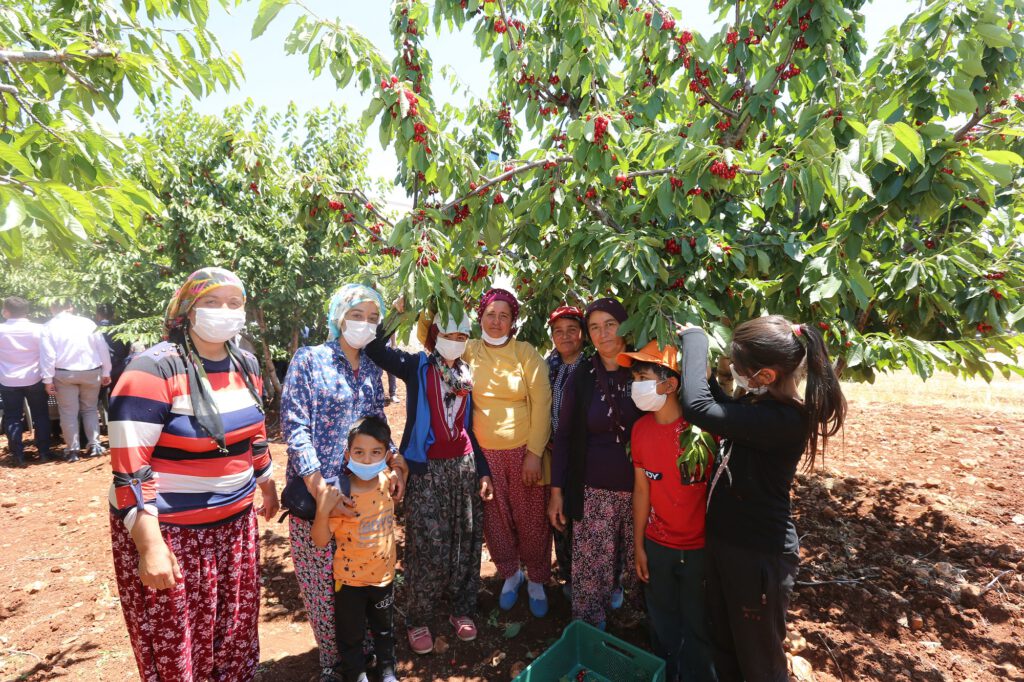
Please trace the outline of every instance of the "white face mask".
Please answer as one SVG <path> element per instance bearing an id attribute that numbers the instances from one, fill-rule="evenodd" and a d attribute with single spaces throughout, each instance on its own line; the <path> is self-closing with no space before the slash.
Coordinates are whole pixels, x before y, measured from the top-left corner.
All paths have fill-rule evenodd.
<path id="1" fill-rule="evenodd" d="M 755 395 L 762 395 L 768 391 L 768 386 L 751 387 L 749 383 L 749 379 L 738 374 L 734 365 L 731 365 L 730 367 L 733 378 L 736 385 L 745 390 L 748 394 Z"/>
<path id="2" fill-rule="evenodd" d="M 645 380 L 641 381 L 633 381 L 631 389 L 631 396 L 634 402 L 639 409 L 646 412 L 654 412 L 659 410 L 665 403 L 667 399 L 666 395 L 657 393 L 657 387 L 660 382 L 655 380 Z"/>
<path id="3" fill-rule="evenodd" d="M 224 343 L 234 338 L 245 327 L 246 317 L 245 309 L 215 308 L 195 308 L 195 321 L 192 326 L 192 331 L 203 340 L 212 343 Z"/>
<path id="4" fill-rule="evenodd" d="M 454 361 L 462 356 L 466 347 L 466 342 L 454 341 L 440 336 L 436 339 L 435 348 L 440 355 L 447 361 Z"/>
<path id="5" fill-rule="evenodd" d="M 377 331 L 377 324 L 364 321 L 350 320 L 343 320 L 344 327 L 342 334 L 346 342 L 353 348 L 358 350 L 363 348 L 371 342 L 376 337 Z"/>
<path id="6" fill-rule="evenodd" d="M 509 334 L 501 337 L 492 337 L 482 330 L 481 335 L 482 340 L 489 345 L 494 346 L 501 346 L 505 344 L 509 338 Z"/>

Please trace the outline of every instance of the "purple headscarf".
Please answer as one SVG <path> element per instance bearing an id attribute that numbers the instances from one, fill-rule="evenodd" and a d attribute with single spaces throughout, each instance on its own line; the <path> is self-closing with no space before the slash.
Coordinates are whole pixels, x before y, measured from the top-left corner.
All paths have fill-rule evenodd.
<path id="1" fill-rule="evenodd" d="M 516 324 L 519 314 L 520 306 L 519 302 L 514 294 L 504 289 L 497 288 L 493 288 L 482 294 L 477 310 L 478 319 L 482 321 L 483 316 L 486 309 L 490 304 L 496 301 L 502 301 L 507 303 L 511 307 L 512 321 L 510 336 L 514 335 L 517 329 Z"/>

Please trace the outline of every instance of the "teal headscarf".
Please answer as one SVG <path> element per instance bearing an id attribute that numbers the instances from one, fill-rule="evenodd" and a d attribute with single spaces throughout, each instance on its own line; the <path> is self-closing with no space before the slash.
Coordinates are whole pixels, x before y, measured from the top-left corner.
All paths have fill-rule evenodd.
<path id="1" fill-rule="evenodd" d="M 341 322 L 349 310 L 355 306 L 368 301 L 375 303 L 378 307 L 381 319 L 385 316 L 386 310 L 382 296 L 373 288 L 359 284 L 350 283 L 342 286 L 331 297 L 328 308 L 327 319 L 329 330 L 329 340 L 333 341 L 339 338 Z"/>

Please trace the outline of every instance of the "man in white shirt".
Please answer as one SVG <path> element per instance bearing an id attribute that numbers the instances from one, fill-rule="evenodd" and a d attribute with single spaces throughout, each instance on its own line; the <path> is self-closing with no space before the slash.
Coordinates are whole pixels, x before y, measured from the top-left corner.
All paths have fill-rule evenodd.
<path id="1" fill-rule="evenodd" d="M 3 405 L 5 429 L 10 453 L 18 466 L 24 465 L 24 447 L 22 441 L 24 425 L 24 403 L 28 402 L 33 421 L 35 443 L 42 463 L 47 461 L 51 438 L 48 408 L 48 397 L 41 379 L 39 363 L 42 325 L 30 322 L 27 318 L 30 306 L 25 299 L 12 296 L 4 300 L 2 314 L 5 321 L 0 327 L 0 397 Z"/>
<path id="2" fill-rule="evenodd" d="M 48 393 L 56 396 L 60 414 L 61 427 L 65 442 L 65 460 L 78 461 L 79 441 L 79 416 L 81 416 L 87 439 L 85 455 L 89 457 L 104 454 L 99 442 L 98 402 L 101 387 L 110 384 L 111 363 L 109 352 L 104 338 L 94 322 L 87 318 L 75 315 L 71 303 L 63 303 L 50 306 L 54 316 L 44 327 L 41 337 L 40 371 Z"/>

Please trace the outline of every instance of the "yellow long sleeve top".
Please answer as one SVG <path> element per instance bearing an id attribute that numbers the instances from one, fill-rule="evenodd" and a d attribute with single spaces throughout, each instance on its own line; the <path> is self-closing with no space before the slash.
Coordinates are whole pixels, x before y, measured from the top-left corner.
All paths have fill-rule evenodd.
<path id="1" fill-rule="evenodd" d="M 551 391 L 547 363 L 531 344 L 513 339 L 501 347 L 489 346 L 479 339 L 473 339 L 468 342 L 463 358 L 472 368 L 473 384 L 473 432 L 482 448 L 500 450 L 515 449 L 525 444 L 531 453 L 541 456 L 549 440 L 551 429 Z"/>

